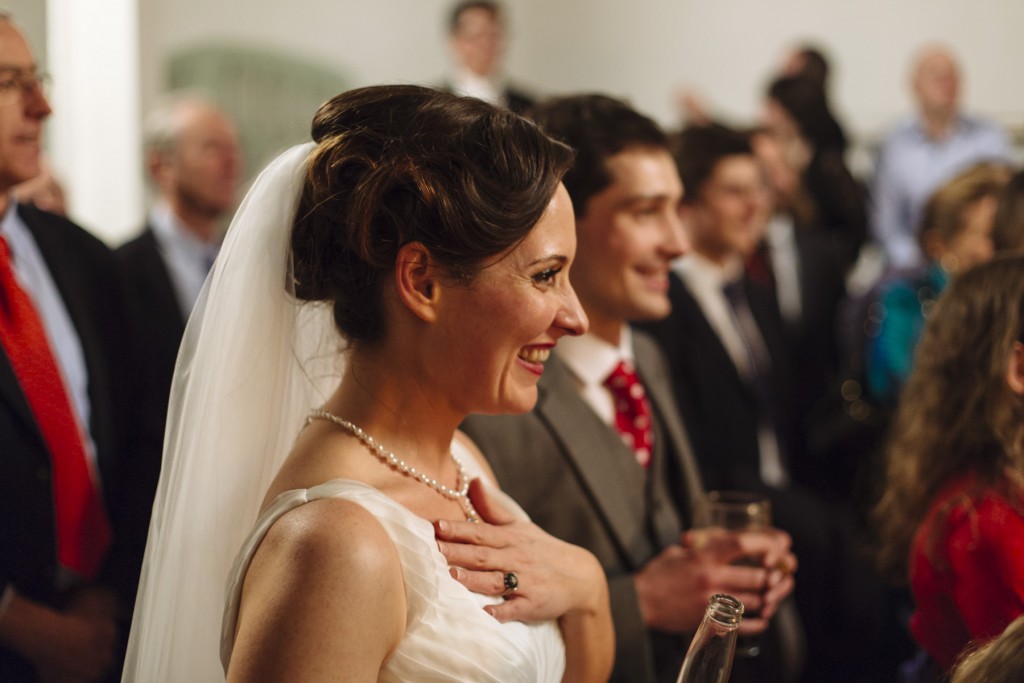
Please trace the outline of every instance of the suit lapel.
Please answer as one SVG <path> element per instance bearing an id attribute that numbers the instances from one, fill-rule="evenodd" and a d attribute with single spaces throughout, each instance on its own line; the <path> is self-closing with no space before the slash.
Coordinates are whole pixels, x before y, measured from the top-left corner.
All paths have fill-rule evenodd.
<path id="1" fill-rule="evenodd" d="M 650 553 L 650 542 L 645 524 L 645 477 L 630 451 L 615 434 L 580 397 L 569 370 L 554 355 L 547 363 L 540 385 L 536 412 L 562 445 L 564 454 L 588 491 L 595 506 L 631 562 L 638 566 Z"/>
<path id="2" fill-rule="evenodd" d="M 158 243 L 151 227 L 147 228 L 142 234 L 143 246 L 135 254 L 141 258 L 137 270 L 141 276 L 146 278 L 154 299 L 143 303 L 157 307 L 160 319 L 166 321 L 170 333 L 172 326 L 178 340 L 183 335 L 186 321 L 186 317 L 177 298 L 165 260 L 161 255 Z"/>
<path id="3" fill-rule="evenodd" d="M 655 343 L 641 333 L 634 333 L 634 350 L 638 371 L 645 385 L 659 424 L 671 447 L 663 450 L 665 454 L 674 456 L 683 478 L 682 490 L 685 496 L 686 513 L 692 523 L 700 499 L 703 495 L 703 485 L 692 446 L 678 410 L 666 364 L 658 359 L 659 351 Z M 659 470 L 667 465 L 661 457 L 653 465 L 659 469 L 652 472 L 652 476 L 663 476 Z"/>
<path id="4" fill-rule="evenodd" d="M 26 430 L 30 432 L 38 439 L 41 446 L 45 449 L 46 445 L 41 432 L 11 365 L 6 353 L 0 348 L 0 399 L 10 406 L 13 414 L 24 423 Z"/>
<path id="5" fill-rule="evenodd" d="M 735 382 L 752 403 L 756 401 L 751 386 L 743 379 L 717 333 L 711 326 L 700 306 L 681 279 L 677 279 L 678 284 L 672 304 L 674 310 L 678 307 L 682 315 L 693 323 L 688 332 L 688 338 L 699 354 L 702 363 L 711 363 L 720 368 L 723 381 Z"/>

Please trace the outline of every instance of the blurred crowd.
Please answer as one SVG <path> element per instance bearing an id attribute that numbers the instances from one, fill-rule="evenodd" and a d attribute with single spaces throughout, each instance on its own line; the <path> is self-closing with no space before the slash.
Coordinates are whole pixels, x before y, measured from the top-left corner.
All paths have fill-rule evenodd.
<path id="1" fill-rule="evenodd" d="M 566 181 L 581 241 L 572 279 L 592 330 L 558 345 L 567 392 L 579 391 L 606 424 L 615 425 L 613 402 L 585 368 L 602 356 L 586 343 L 602 326 L 631 330 L 628 343 L 612 335 L 647 384 L 664 382 L 667 399 L 654 392 L 640 419 L 654 425 L 653 436 L 631 430 L 629 444 L 637 457 L 637 509 L 603 508 L 602 493 L 555 485 L 575 477 L 592 487 L 586 455 L 560 470 L 537 461 L 526 478 L 515 448 L 571 452 L 587 426 L 559 433 L 563 414 L 541 400 L 525 427 L 519 416 L 471 417 L 465 428 L 492 462 L 498 481 L 543 529 L 595 553 L 608 574 L 617 644 L 616 681 L 674 680 L 679 663 L 662 652 L 682 653 L 696 623 L 652 617 L 656 596 L 697 588 L 666 575 L 694 577 L 695 567 L 666 564 L 695 520 L 689 502 L 711 489 L 756 492 L 771 501 L 773 526 L 788 535 L 798 565 L 792 595 L 781 598 L 758 661 L 737 661 L 734 680 L 939 682 L 968 653 L 1003 633 L 1019 642 L 1024 602 L 1024 197 L 1024 176 L 1005 130 L 964 106 L 958 56 L 942 45 L 922 45 L 909 68 L 916 109 L 894 125 L 877 150 L 870 177 L 857 177 L 848 166 L 851 139 L 830 102 L 829 55 L 820 45 L 793 48 L 764 89 L 761 112 L 750 121 L 724 121 L 692 94 L 680 98 L 680 125 L 666 132 L 621 101 L 581 95 L 536 99 L 503 71 L 504 9 L 490 1 L 455 6 L 448 27 L 453 69 L 437 86 L 522 113 L 578 151 Z M 50 113 L 43 74 L 12 18 L 0 20 L 0 519 L 0 680 L 118 680 L 160 469 L 171 379 L 186 323 L 218 253 L 242 180 L 242 153 L 235 125 L 211 95 L 170 93 L 145 119 L 145 159 L 154 199 L 136 237 L 112 251 L 77 226 L 58 179 L 40 156 L 43 123 Z M 1021 675 L 1024 655 L 999 641 L 968 657 L 955 681 L 1006 680 L 979 673 L 987 655 Z M 643 293 L 645 276 L 665 266 L 666 290 Z M 607 253 L 588 252 L 584 234 L 610 240 Z M 628 478 L 610 476 L 601 485 L 631 491 Z M 654 464 L 671 445 L 670 467 Z"/>

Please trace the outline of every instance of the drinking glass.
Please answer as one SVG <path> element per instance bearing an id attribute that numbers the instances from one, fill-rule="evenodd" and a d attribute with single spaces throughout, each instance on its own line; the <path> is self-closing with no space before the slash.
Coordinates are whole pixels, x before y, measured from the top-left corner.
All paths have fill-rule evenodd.
<path id="1" fill-rule="evenodd" d="M 698 511 L 696 526 L 702 528 L 718 528 L 733 531 L 755 531 L 765 529 L 771 525 L 771 505 L 769 500 L 761 494 L 739 491 L 709 491 Z M 756 636 L 744 636 L 737 638 L 736 657 L 757 657 L 761 650 L 760 639 Z M 731 564 L 739 566 L 762 567 L 761 558 L 739 558 Z M 745 616 L 756 616 L 756 612 L 746 609 Z"/>

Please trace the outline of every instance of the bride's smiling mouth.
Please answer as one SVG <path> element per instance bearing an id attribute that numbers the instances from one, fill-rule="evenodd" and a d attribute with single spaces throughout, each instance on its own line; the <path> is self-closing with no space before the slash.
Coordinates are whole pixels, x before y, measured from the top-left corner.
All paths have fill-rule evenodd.
<path id="1" fill-rule="evenodd" d="M 543 374 L 544 364 L 550 356 L 553 345 L 545 346 L 531 346 L 522 348 L 517 355 L 520 365 L 530 372 L 538 376 Z"/>
<path id="2" fill-rule="evenodd" d="M 551 351 L 551 347 L 527 347 L 520 350 L 518 357 L 523 360 L 529 363 L 542 364 L 549 358 Z"/>

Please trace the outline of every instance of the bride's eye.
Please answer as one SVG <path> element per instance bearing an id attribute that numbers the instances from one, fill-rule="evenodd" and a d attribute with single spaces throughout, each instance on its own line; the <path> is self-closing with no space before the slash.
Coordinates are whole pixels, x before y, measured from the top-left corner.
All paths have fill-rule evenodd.
<path id="1" fill-rule="evenodd" d="M 555 267 L 546 269 L 534 275 L 532 280 L 537 284 L 551 284 L 556 278 L 558 274 L 562 271 L 562 267 Z"/>

